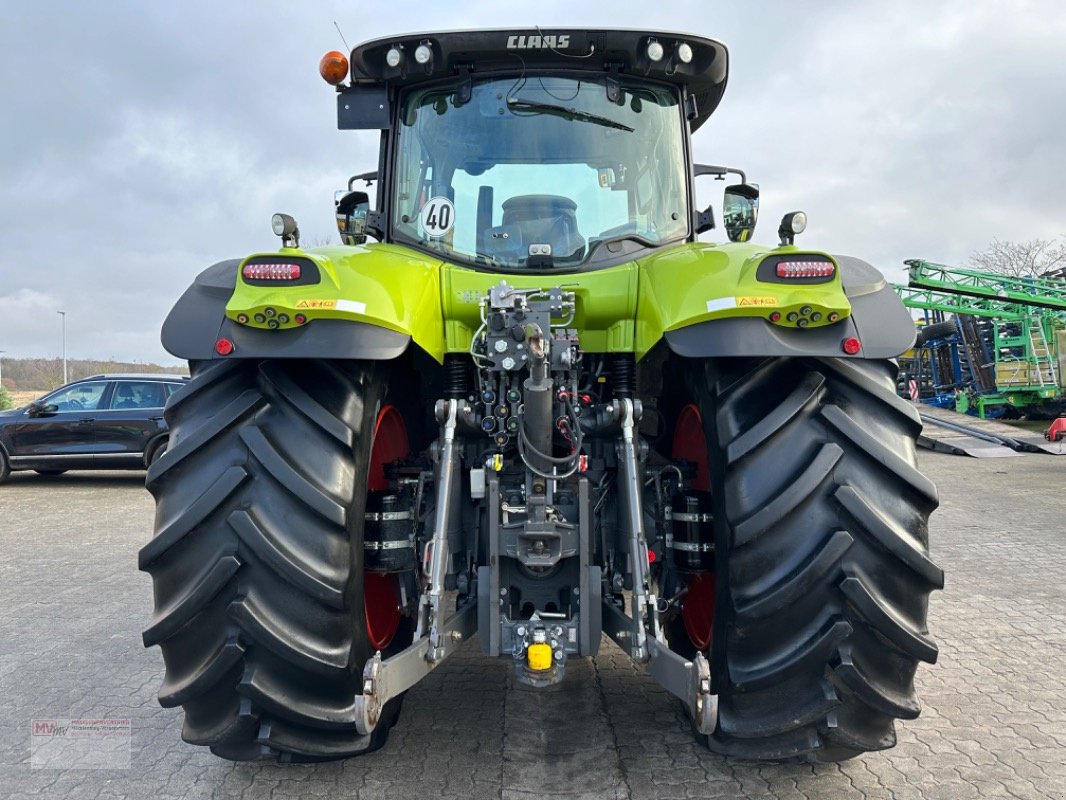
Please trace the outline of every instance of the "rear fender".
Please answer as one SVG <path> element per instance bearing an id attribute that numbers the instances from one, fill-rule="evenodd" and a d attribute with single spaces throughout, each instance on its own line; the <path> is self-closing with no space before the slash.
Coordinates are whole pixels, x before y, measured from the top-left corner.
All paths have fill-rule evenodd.
<path id="1" fill-rule="evenodd" d="M 217 263 L 200 274 L 171 311 L 162 328 L 162 343 L 167 352 L 190 361 L 220 358 L 215 348 L 217 340 L 226 339 L 234 344 L 231 358 L 317 358 L 385 360 L 399 356 L 413 342 L 440 362 L 444 353 L 439 284 L 439 262 L 387 245 L 370 245 L 358 247 L 330 247 L 308 251 L 284 249 L 279 253 L 261 254 Z M 317 267 L 317 282 L 294 286 L 255 286 L 240 277 L 243 263 L 268 257 L 277 261 L 287 258 L 310 259 Z M 273 330 L 255 322 L 255 315 L 268 308 L 294 321 L 299 313 L 309 320 L 304 324 Z"/>
<path id="2" fill-rule="evenodd" d="M 767 255 L 804 255 L 798 248 L 769 249 L 750 245 L 696 245 L 657 264 L 654 258 L 642 263 L 641 308 L 638 317 L 638 357 L 658 341 L 657 328 L 671 350 L 684 357 L 775 356 L 850 357 L 842 349 L 843 340 L 856 338 L 862 348 L 851 357 L 873 359 L 894 358 L 913 346 L 916 326 L 881 272 L 857 258 L 829 256 L 837 264 L 839 276 L 831 282 L 798 287 L 756 280 L 756 269 Z M 769 315 L 778 310 L 785 316 L 799 304 L 811 306 L 820 312 L 823 323 L 804 328 L 769 322 Z M 827 325 L 830 313 L 839 314 L 839 321 Z"/>

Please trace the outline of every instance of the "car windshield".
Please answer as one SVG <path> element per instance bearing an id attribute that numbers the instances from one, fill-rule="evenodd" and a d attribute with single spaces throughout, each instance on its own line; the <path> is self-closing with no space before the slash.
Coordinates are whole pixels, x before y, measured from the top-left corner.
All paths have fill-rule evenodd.
<path id="1" fill-rule="evenodd" d="M 55 405 L 58 411 L 69 411 L 92 410 L 97 409 L 103 394 L 106 384 L 102 382 L 94 382 L 66 387 L 46 397 L 42 402 L 49 405 Z"/>
<path id="2" fill-rule="evenodd" d="M 607 80 L 556 76 L 528 76 L 475 82 L 465 103 L 457 85 L 412 90 L 405 96 L 399 129 L 393 204 L 393 230 L 399 240 L 412 242 L 456 260 L 503 268 L 580 266 L 606 241 L 629 238 L 651 247 L 685 238 L 689 231 L 681 116 L 676 90 L 652 84 L 622 81 L 615 100 L 609 99 Z"/>

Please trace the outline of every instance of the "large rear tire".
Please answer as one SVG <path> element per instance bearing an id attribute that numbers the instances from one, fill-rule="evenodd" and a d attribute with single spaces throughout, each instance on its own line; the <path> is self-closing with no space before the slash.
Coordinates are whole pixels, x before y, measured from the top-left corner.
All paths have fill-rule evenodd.
<path id="1" fill-rule="evenodd" d="M 369 464 L 377 416 L 394 371 L 387 365 L 362 362 L 234 361 L 191 363 L 192 380 L 170 398 L 165 414 L 171 431 L 166 456 L 151 465 L 146 484 L 157 500 L 155 536 L 140 552 L 140 567 L 153 577 L 156 611 L 143 642 L 161 647 L 167 671 L 158 699 L 164 707 L 182 705 L 185 715 L 182 738 L 229 759 L 318 760 L 360 755 L 381 747 L 400 709 L 398 700 L 385 707 L 379 727 L 370 735 L 359 735 L 354 723 L 353 699 L 361 689 L 361 670 L 372 653 L 364 601 L 362 539 Z M 390 652 L 411 642 L 411 627 L 405 624 L 391 639 Z"/>
<path id="2" fill-rule="evenodd" d="M 894 719 L 913 719 L 921 711 L 912 684 L 918 661 L 935 662 L 938 649 L 927 633 L 928 593 L 943 586 L 943 572 L 929 559 L 927 519 L 938 504 L 936 487 L 916 469 L 915 440 L 922 426 L 913 407 L 895 395 L 896 365 L 887 361 L 782 359 L 697 361 L 688 371 L 690 391 L 704 422 L 715 498 L 716 598 L 711 656 L 714 687 L 719 699 L 719 727 L 704 743 L 718 753 L 751 759 L 837 761 L 895 745 Z"/>

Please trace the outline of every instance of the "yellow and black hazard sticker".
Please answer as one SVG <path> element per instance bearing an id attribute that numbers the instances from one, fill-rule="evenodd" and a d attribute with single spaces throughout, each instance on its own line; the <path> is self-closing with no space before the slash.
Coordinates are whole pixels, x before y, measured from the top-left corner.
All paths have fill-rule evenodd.
<path id="1" fill-rule="evenodd" d="M 743 297 L 737 297 L 737 307 L 754 307 L 775 306 L 779 305 L 778 298 L 771 296 L 747 296 Z"/>
<path id="2" fill-rule="evenodd" d="M 302 299 L 297 301 L 295 308 L 298 309 L 335 309 L 337 305 L 337 300 L 333 299 Z"/>

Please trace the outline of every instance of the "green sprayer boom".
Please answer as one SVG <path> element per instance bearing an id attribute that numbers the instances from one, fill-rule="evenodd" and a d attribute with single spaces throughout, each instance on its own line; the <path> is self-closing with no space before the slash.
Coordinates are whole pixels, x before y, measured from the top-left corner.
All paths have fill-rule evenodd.
<path id="1" fill-rule="evenodd" d="M 1066 280 L 1031 277 L 1015 277 L 980 271 L 955 268 L 921 260 L 913 259 L 905 262 L 908 266 L 909 287 L 914 288 L 929 289 L 951 294 L 980 298 L 987 298 L 1005 303 L 1041 307 L 1066 312 Z M 958 313 L 980 313 L 973 310 L 965 310 Z"/>
<path id="2" fill-rule="evenodd" d="M 1007 300 L 992 298 L 968 296 L 947 290 L 909 287 L 896 285 L 895 289 L 900 298 L 908 308 L 999 319 L 1003 321 L 1022 321 L 1031 314 L 1033 307 L 1048 308 L 1047 299 L 1027 300 Z M 1048 316 L 1066 319 L 1066 311 L 1052 312 Z"/>

